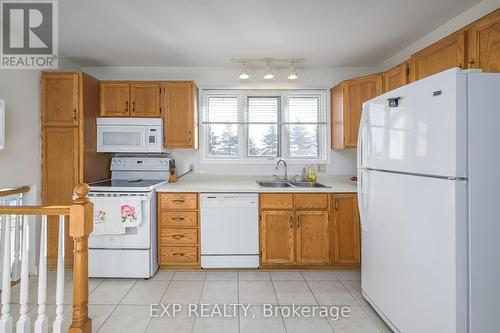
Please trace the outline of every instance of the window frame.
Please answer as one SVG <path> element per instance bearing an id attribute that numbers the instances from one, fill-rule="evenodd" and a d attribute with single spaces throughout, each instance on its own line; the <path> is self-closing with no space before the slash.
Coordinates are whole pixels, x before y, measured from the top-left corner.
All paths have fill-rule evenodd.
<path id="1" fill-rule="evenodd" d="M 199 100 L 201 111 L 199 115 L 200 147 L 199 152 L 199 164 L 273 164 L 278 159 L 283 158 L 290 164 L 301 164 L 313 162 L 324 164 L 330 164 L 330 151 L 329 147 L 330 139 L 330 114 L 328 89 L 202 89 Z M 277 157 L 263 156 L 248 156 L 248 108 L 247 97 L 281 97 L 281 108 L 278 113 L 278 153 Z M 241 123 L 237 124 L 238 151 L 236 156 L 209 156 L 209 125 L 204 122 L 205 116 L 208 111 L 208 97 L 238 97 L 238 118 Z M 306 156 L 294 157 L 290 156 L 290 134 L 288 121 L 281 121 L 288 116 L 288 98 L 293 97 L 302 97 L 318 97 L 319 106 L 318 115 L 318 157 L 310 157 Z"/>

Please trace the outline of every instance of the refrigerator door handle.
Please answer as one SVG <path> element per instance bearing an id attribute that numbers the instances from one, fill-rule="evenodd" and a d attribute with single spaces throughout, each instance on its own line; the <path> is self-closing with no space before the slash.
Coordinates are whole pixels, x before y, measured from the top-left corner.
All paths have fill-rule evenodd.
<path id="1" fill-rule="evenodd" d="M 358 197 L 358 207 L 360 218 L 361 229 L 365 232 L 368 231 L 368 226 L 366 222 L 365 201 L 364 188 L 365 187 L 363 175 L 365 171 L 360 169 L 358 169 L 358 182 L 357 187 L 358 187 L 357 191 Z"/>
<path id="2" fill-rule="evenodd" d="M 364 122 L 364 118 L 362 115 L 362 119 L 360 123 L 360 127 L 359 129 L 357 147 L 358 147 L 357 152 L 357 160 L 358 168 L 364 168 L 365 166 L 365 157 L 366 153 L 365 149 L 366 139 L 366 130 L 367 124 L 365 120 Z"/>
<path id="3" fill-rule="evenodd" d="M 356 167 L 360 168 L 363 167 L 363 159 L 362 161 L 363 153 L 363 141 L 364 125 L 362 121 L 360 124 L 360 125 L 358 137 L 358 141 L 357 158 L 357 162 L 358 166 Z"/>

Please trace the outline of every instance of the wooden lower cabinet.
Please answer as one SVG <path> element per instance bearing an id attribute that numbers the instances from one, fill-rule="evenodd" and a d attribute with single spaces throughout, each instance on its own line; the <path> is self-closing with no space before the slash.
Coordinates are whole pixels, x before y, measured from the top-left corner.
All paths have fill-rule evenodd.
<path id="1" fill-rule="evenodd" d="M 294 252 L 295 253 L 295 224 L 293 211 L 262 211 L 261 216 L 261 260 L 263 264 L 293 264 L 295 260 Z"/>
<path id="2" fill-rule="evenodd" d="M 329 194 L 283 194 L 260 194 L 260 236 L 261 266 L 265 268 L 275 267 L 328 265 L 330 261 L 330 243 Z"/>
<path id="3" fill-rule="evenodd" d="M 297 224 L 296 236 L 297 240 L 297 257 L 296 262 L 300 264 L 327 264 L 330 262 L 329 253 L 330 249 L 329 248 L 329 216 L 328 211 L 300 211 L 296 212 Z"/>
<path id="4" fill-rule="evenodd" d="M 198 193 L 158 193 L 158 260 L 160 267 L 183 267 L 200 268 L 200 235 L 199 226 Z"/>
<path id="5" fill-rule="evenodd" d="M 343 267 L 359 267 L 361 259 L 360 223 L 356 194 L 333 194 L 332 201 L 333 199 L 333 256 L 332 261 L 333 265 Z"/>

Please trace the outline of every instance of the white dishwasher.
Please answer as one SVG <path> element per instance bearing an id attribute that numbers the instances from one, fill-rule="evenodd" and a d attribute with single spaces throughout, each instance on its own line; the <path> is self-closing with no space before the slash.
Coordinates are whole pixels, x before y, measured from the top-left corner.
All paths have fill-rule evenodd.
<path id="1" fill-rule="evenodd" d="M 259 260 L 258 195 L 253 194 L 201 193 L 201 268 L 258 268 Z"/>

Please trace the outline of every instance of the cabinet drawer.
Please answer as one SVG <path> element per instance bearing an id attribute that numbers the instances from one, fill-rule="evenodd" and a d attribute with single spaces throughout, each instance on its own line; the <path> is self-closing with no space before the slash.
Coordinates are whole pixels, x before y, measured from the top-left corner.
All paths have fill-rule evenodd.
<path id="1" fill-rule="evenodd" d="M 190 212 L 178 212 L 172 211 L 174 212 L 160 212 L 160 226 L 165 227 L 197 227 L 198 223 L 198 214 L 196 211 Z"/>
<path id="2" fill-rule="evenodd" d="M 198 205 L 197 194 L 195 193 L 161 193 L 160 196 L 160 208 L 163 210 L 180 209 L 178 210 L 189 209 L 197 209 Z"/>
<path id="3" fill-rule="evenodd" d="M 281 210 L 286 209 L 293 209 L 293 194 L 260 194 L 260 208 L 263 209 Z"/>
<path id="4" fill-rule="evenodd" d="M 198 246 L 161 246 L 160 249 L 160 264 L 169 264 L 190 263 L 194 264 L 198 263 Z"/>
<path id="5" fill-rule="evenodd" d="M 191 244 L 196 245 L 198 242 L 198 229 L 173 229 L 175 228 L 169 229 L 164 228 L 160 230 L 160 244 Z"/>
<path id="6" fill-rule="evenodd" d="M 295 194 L 295 209 L 328 209 L 328 200 L 329 194 L 325 193 L 319 193 L 315 194 Z"/>

